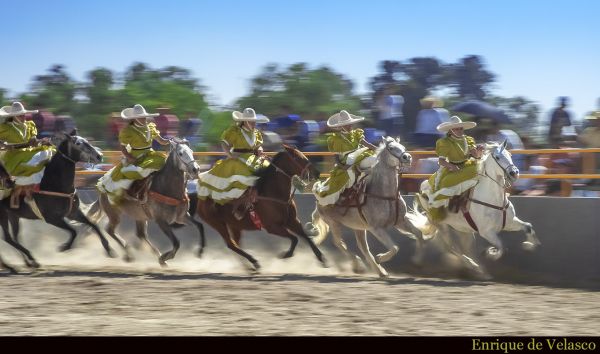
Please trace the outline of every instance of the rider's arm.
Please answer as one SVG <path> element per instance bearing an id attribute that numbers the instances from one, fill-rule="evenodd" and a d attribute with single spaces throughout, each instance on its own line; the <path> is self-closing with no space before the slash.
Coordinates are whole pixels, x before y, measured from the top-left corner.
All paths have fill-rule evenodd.
<path id="1" fill-rule="evenodd" d="M 233 152 L 231 151 L 231 147 L 226 141 L 222 140 L 221 142 L 221 146 L 223 150 L 229 158 L 233 158 L 235 157 Z"/>
<path id="2" fill-rule="evenodd" d="M 134 160 L 136 160 L 134 156 L 130 154 L 127 150 L 126 145 L 121 145 L 121 151 L 129 163 L 136 161 Z"/>
<path id="3" fill-rule="evenodd" d="M 170 141 L 169 139 L 166 139 L 159 135 L 158 135 L 153 139 L 156 140 L 159 144 L 164 145 L 168 145 Z"/>
<path id="4" fill-rule="evenodd" d="M 365 146 L 366 147 L 367 147 L 372 150 L 376 150 L 377 148 L 378 147 L 370 143 L 363 138 L 362 140 L 361 138 L 361 144 Z"/>
<path id="5" fill-rule="evenodd" d="M 446 168 L 451 171 L 457 171 L 459 168 L 451 163 L 447 161 L 448 160 L 444 157 L 440 157 L 438 161 L 440 165 Z"/>

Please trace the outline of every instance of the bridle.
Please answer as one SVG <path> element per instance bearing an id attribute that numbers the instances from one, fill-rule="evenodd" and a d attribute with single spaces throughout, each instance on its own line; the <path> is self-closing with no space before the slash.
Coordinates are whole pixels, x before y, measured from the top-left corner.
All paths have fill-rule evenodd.
<path id="1" fill-rule="evenodd" d="M 304 179 L 309 180 L 310 176 L 309 168 L 313 165 L 312 164 L 309 159 L 308 162 L 304 167 L 297 161 L 295 156 L 291 156 L 290 160 L 291 160 L 295 167 L 301 170 L 300 173 L 300 181 L 304 186 L 308 185 L 308 182 L 305 182 Z M 291 191 L 287 201 L 284 201 L 274 198 L 262 196 L 257 196 L 257 199 L 261 199 L 275 202 L 286 205 L 289 205 L 296 191 L 296 186 L 292 183 L 293 187 Z M 281 168 L 274 163 L 273 160 L 269 159 L 270 164 L 274 167 L 276 171 L 282 174 L 287 177 L 291 181 L 295 175 L 290 175 Z M 307 175 L 305 178 L 305 173 Z"/>
<path id="2" fill-rule="evenodd" d="M 489 178 L 490 179 L 499 186 L 504 189 L 509 188 L 513 185 L 510 181 L 510 174 L 508 171 L 511 167 L 515 167 L 517 166 L 512 163 L 507 166 L 508 167 L 503 167 L 494 156 L 490 153 L 489 155 L 492 155 L 492 156 L 488 156 L 488 158 L 492 158 L 494 161 L 500 168 L 503 172 L 504 176 L 503 184 L 494 178 L 489 175 L 485 169 L 483 174 L 479 173 L 478 174 L 478 175 Z"/>
<path id="3" fill-rule="evenodd" d="M 186 167 L 186 171 L 185 171 L 188 176 L 185 178 L 188 180 L 193 179 L 190 173 L 188 172 L 190 168 L 190 165 L 192 165 L 197 162 L 192 158 L 192 160 L 190 161 L 185 161 L 177 152 L 177 150 L 178 146 L 183 144 L 185 144 L 180 142 L 173 140 L 176 144 L 173 150 L 174 150 L 174 154 L 176 157 L 176 159 Z"/>

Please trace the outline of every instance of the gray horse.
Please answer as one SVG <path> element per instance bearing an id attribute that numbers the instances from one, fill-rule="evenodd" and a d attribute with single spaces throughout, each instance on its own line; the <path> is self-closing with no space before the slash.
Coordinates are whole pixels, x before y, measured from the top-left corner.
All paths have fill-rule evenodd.
<path id="1" fill-rule="evenodd" d="M 350 252 L 342 238 L 342 225 L 353 229 L 360 250 L 371 267 L 382 277 L 387 277 L 389 273 L 379 264 L 389 260 L 398 252 L 398 248 L 385 229 L 392 226 L 402 233 L 417 240 L 417 248 L 414 261 L 420 263 L 422 259 L 423 235 L 413 223 L 407 211 L 406 204 L 399 192 L 399 172 L 412 164 L 412 157 L 400 142 L 390 137 L 385 137 L 377 150 L 377 161 L 365 179 L 366 184 L 364 205 L 360 207 L 350 207 L 335 205 L 322 206 L 318 203 L 312 215 L 312 223 L 306 224 L 309 230 L 312 226 L 311 234 L 315 235 L 314 241 L 317 245 L 324 241 L 330 228 L 333 235 L 335 244 L 352 262 L 354 272 L 360 272 L 360 257 Z M 370 253 L 367 241 L 367 231 L 371 232 L 376 238 L 386 246 L 387 252 L 379 254 L 375 257 Z"/>
<path id="2" fill-rule="evenodd" d="M 128 244 L 116 232 L 116 228 L 120 222 L 122 212 L 135 220 L 137 237 L 148 244 L 157 256 L 161 265 L 166 265 L 166 261 L 174 257 L 179 248 L 179 242 L 171 228 L 177 225 L 176 221 L 185 216 L 187 223 L 192 222 L 198 227 L 202 240 L 204 235 L 202 224 L 194 220 L 187 212 L 189 208 L 189 201 L 186 188 L 187 174 L 196 177 L 199 171 L 199 165 L 194 161 L 193 152 L 185 141 L 171 140 L 171 149 L 164 166 L 152 174 L 148 192 L 147 200 L 143 201 L 126 197 L 120 205 L 116 206 L 111 205 L 105 193 L 99 193 L 99 199 L 90 206 L 87 216 L 97 221 L 101 216 L 103 211 L 108 216 L 109 222 L 106 228 L 107 233 L 118 242 L 125 252 L 124 260 L 128 261 L 132 260 Z M 172 243 L 172 249 L 162 254 L 148 239 L 147 226 L 149 220 L 154 220 Z"/>

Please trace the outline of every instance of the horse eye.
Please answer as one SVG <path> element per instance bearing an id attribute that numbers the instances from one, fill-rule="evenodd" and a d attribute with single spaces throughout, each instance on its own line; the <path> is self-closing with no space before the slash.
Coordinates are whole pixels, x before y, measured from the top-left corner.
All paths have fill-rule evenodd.
<path id="1" fill-rule="evenodd" d="M 179 152 L 179 156 L 183 156 L 183 153 L 181 152 Z"/>

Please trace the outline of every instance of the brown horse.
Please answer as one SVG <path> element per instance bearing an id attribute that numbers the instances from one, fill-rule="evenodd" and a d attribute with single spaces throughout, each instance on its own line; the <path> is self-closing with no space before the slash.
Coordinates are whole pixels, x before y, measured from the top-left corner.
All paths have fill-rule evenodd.
<path id="1" fill-rule="evenodd" d="M 269 166 L 256 172 L 259 178 L 255 186 L 258 196 L 254 208 L 267 232 L 279 236 L 290 239 L 291 243 L 290 249 L 282 254 L 280 258 L 287 258 L 292 257 L 298 241 L 299 236 L 307 241 L 319 261 L 325 266 L 325 261 L 321 252 L 304 230 L 300 221 L 297 216 L 297 208 L 293 199 L 292 180 L 293 176 L 298 176 L 304 180 L 318 178 L 319 172 L 301 152 L 291 146 L 283 145 L 284 150 L 276 154 L 271 161 Z M 254 230 L 258 229 L 248 213 L 240 221 L 234 217 L 231 203 L 220 205 L 209 198 L 202 200 L 198 199 L 195 204 L 196 195 L 190 195 L 191 204 L 190 215 L 196 213 L 222 236 L 228 247 L 251 262 L 255 271 L 259 271 L 260 265 L 255 258 L 240 248 L 240 241 L 243 230 Z"/>

